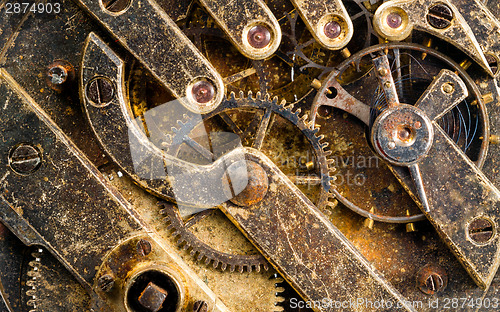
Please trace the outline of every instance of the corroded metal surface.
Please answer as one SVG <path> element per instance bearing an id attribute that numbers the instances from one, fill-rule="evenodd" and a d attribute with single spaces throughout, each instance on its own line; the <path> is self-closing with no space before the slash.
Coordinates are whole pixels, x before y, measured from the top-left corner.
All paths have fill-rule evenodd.
<path id="1" fill-rule="evenodd" d="M 385 279 L 380 273 L 373 269 L 363 256 L 354 248 L 338 229 L 332 226 L 323 215 L 272 163 L 258 152 L 247 149 L 246 153 L 250 160 L 256 162 L 267 171 L 270 185 L 268 194 L 263 200 L 249 207 L 240 207 L 226 203 L 221 209 L 245 234 L 305 299 L 315 302 L 326 302 L 325 306 L 316 306 L 314 311 L 334 311 L 335 307 L 327 302 L 333 302 L 337 297 L 346 298 L 351 297 L 372 300 L 383 300 L 389 303 L 391 311 L 413 311 L 412 307 L 407 305 L 401 296 Z M 357 307 L 348 307 L 346 311 L 357 311 Z M 269 232 L 274 237 L 269 239 Z"/>
<path id="2" fill-rule="evenodd" d="M 111 13 L 94 1 L 80 1 L 81 5 L 106 27 L 119 41 L 131 53 L 138 59 L 189 109 L 198 112 L 205 112 L 213 110 L 222 100 L 224 92 L 224 86 L 221 77 L 207 60 L 201 54 L 166 13 L 160 9 L 156 3 L 151 1 L 134 1 L 122 11 L 117 14 Z M 208 103 L 197 103 L 190 94 L 194 79 L 205 79 L 214 84 L 216 91 L 216 97 Z M 147 26 L 141 23 L 145 20 L 151 21 Z"/>
<path id="3" fill-rule="evenodd" d="M 241 1 L 233 1 L 201 0 L 203 5 L 214 18 L 216 21 L 235 45 L 243 54 L 251 59 L 264 59 L 270 57 L 278 48 L 281 42 L 281 29 L 276 18 L 267 6 L 262 0 L 250 1 L 245 0 Z"/>
<path id="4" fill-rule="evenodd" d="M 190 219 L 177 215 L 198 239 L 213 249 L 260 257 L 257 265 L 242 264 L 223 272 L 221 263 L 197 253 L 173 235 L 156 205 L 157 196 L 175 201 L 175 179 L 134 183 L 134 174 L 152 177 L 154 161 L 139 168 L 122 166 L 131 159 L 129 128 L 134 134 L 133 141 L 143 147 L 134 156 L 149 155 L 152 147 L 159 160 L 173 166 L 158 171 L 195 172 L 192 176 L 180 178 L 192 204 L 193 194 L 209 184 L 195 176 L 211 175 L 207 163 L 221 169 L 208 180 L 224 186 L 223 171 L 236 159 L 223 157 L 236 145 L 221 145 L 216 132 L 229 130 L 249 140 L 241 145 L 260 147 L 278 168 L 316 205 L 319 178 L 296 174 L 289 155 L 296 157 L 300 172 L 319 172 L 295 126 L 275 127 L 286 124 L 286 117 L 257 108 L 250 112 L 239 109 L 217 109 L 192 124 L 198 126 L 186 136 L 178 135 L 188 142 L 175 156 L 157 152 L 154 147 L 168 151 L 169 142 L 179 129 L 187 129 L 192 113 L 176 100 L 168 110 L 162 104 L 175 100 L 155 71 L 169 67 L 164 78 L 175 73 L 178 68 L 151 57 L 153 67 L 139 65 L 153 48 L 120 42 L 119 38 L 136 36 L 162 46 L 194 45 L 223 78 L 223 90 L 206 79 L 194 80 L 188 94 L 202 104 L 211 102 L 215 96 L 262 91 L 287 100 L 286 115 L 315 122 L 303 122 L 332 161 L 327 165 L 336 185 L 319 205 L 325 222 L 337 227 L 356 249 L 416 311 L 442 311 L 447 299 L 463 298 L 469 301 L 457 311 L 485 311 L 496 309 L 494 299 L 499 297 L 498 273 L 487 292 L 476 285 L 447 247 L 445 240 L 451 237 L 465 246 L 495 250 L 497 238 L 497 212 L 493 205 L 482 214 L 472 213 L 464 197 L 479 196 L 472 181 L 481 177 L 481 189 L 496 193 L 490 184 L 498 187 L 500 172 L 498 168 L 499 100 L 498 82 L 490 76 L 498 72 L 498 0 L 405 1 L 411 10 L 392 10 L 380 21 L 385 2 L 394 4 L 400 1 L 343 0 L 348 24 L 351 19 L 354 33 L 345 49 L 334 51 L 321 47 L 317 34 L 339 41 L 345 36 L 342 18 L 323 19 L 312 35 L 305 16 L 287 0 L 269 0 L 244 4 L 267 6 L 278 22 L 283 35 L 280 47 L 266 59 L 257 61 L 241 54 L 229 37 L 243 38 L 241 33 L 224 30 L 219 25 L 232 24 L 243 8 L 237 0 L 217 24 L 202 5 L 191 1 L 107 1 L 87 2 L 102 15 L 89 14 L 80 1 L 61 1 L 61 13 L 9 13 L 9 0 L 0 1 L 0 68 L 17 83 L 16 90 L 32 99 L 78 149 L 88 165 L 99 167 L 100 183 L 114 189 L 113 194 L 125 197 L 148 234 L 100 247 L 101 241 L 84 234 L 73 237 L 65 236 L 70 245 L 84 238 L 96 250 L 114 250 L 99 259 L 62 261 L 49 255 L 55 246 L 27 248 L 20 242 L 13 244 L 1 239 L 0 290 L 8 307 L 18 311 L 109 311 L 107 307 L 90 303 L 93 290 L 85 290 L 67 268 L 77 261 L 83 273 L 93 274 L 99 261 L 104 262 L 91 286 L 114 307 L 123 307 L 126 286 L 132 290 L 126 300 L 133 310 L 158 309 L 166 293 L 162 311 L 175 309 L 178 302 L 173 300 L 186 286 L 188 298 L 181 310 L 202 312 L 223 301 L 230 311 L 306 311 L 294 305 L 305 301 L 278 277 L 278 288 L 268 278 L 275 270 L 255 272 L 269 264 L 221 211 L 208 210 Z M 442 130 L 439 151 L 427 160 L 431 172 L 418 165 L 419 188 L 414 187 L 415 168 L 390 167 L 373 153 L 368 129 L 388 104 L 371 59 L 388 50 L 396 93 L 402 103 L 413 105 L 430 86 L 443 68 L 459 74 L 471 95 L 456 108 L 441 116 L 449 105 L 437 96 L 423 98 L 427 104 L 420 104 Z M 23 217 L 17 225 L 16 234 L 26 237 L 30 226 L 38 228 L 45 217 L 54 211 L 53 219 L 44 226 L 43 237 L 61 233 L 55 224 L 77 222 L 97 203 L 66 208 L 68 203 L 101 198 L 95 187 L 77 186 L 72 159 L 62 152 L 47 160 L 51 152 L 25 139 L 18 144 L 0 147 L 8 152 L 0 163 L 8 169 L 9 193 L 1 193 L 5 198 L 24 198 L 14 211 Z M 372 28 L 372 16 L 380 6 L 375 25 L 382 22 L 399 34 L 409 35 L 403 43 L 372 47 L 379 39 Z M 187 35 L 175 42 L 153 40 L 164 35 L 150 22 L 159 15 Z M 271 41 L 271 32 L 261 24 L 250 27 L 246 39 L 258 48 Z M 1 119 L 14 122 L 24 115 L 0 92 Z M 436 225 L 445 224 L 437 232 L 417 207 L 424 193 Z M 194 287 L 190 282 L 176 283 L 177 266 L 196 272 Z M 485 268 L 482 280 L 492 279 L 496 258 L 479 257 Z M 162 202 L 169 212 L 198 211 L 192 207 Z M 448 214 L 468 221 L 460 225 L 459 234 L 444 217 Z M 111 23 L 123 20 L 117 32 L 101 26 L 104 19 Z M 100 124 L 99 138 L 85 119 L 89 116 Z M 395 134 L 403 141 L 411 141 L 411 132 L 403 128 Z M 318 230 L 300 223 L 292 234 Z M 147 272 L 138 267 L 164 262 L 160 269 Z M 184 157 L 191 146 L 198 155 L 191 164 Z M 33 178 L 50 171 L 59 175 L 47 181 Z M 442 188 L 453 190 L 458 196 L 440 199 Z M 72 254 L 85 256 L 89 248 L 67 248 Z M 445 93 L 461 91 L 446 83 L 440 89 Z M 14 125 L 6 133 L 24 132 L 27 127 Z M 170 63 L 191 65 L 181 55 Z M 361 59 L 349 58 L 362 49 L 367 53 Z M 140 295 L 151 289 L 158 301 Z M 288 200 L 280 195 L 267 208 Z M 273 233 L 255 233 L 255 237 L 274 238 Z M 34 182 L 12 184 L 13 177 Z M 441 183 L 452 173 L 456 183 Z M 149 192 L 155 187 L 165 187 L 165 193 Z M 174 282 L 168 286 L 157 281 L 157 277 Z M 322 3 L 308 3 L 310 13 Z M 316 122 L 325 138 L 316 137 Z M 450 170 L 449 160 L 458 161 L 455 170 Z M 37 131 L 36 117 L 27 121 Z M 126 222 L 122 215 L 117 215 L 116 224 Z M 346 283 L 363 280 L 357 277 L 345 279 Z M 88 218 L 84 220 L 92 225 L 99 218 Z M 140 3 L 145 14 L 135 14 Z M 248 11 L 245 16 L 256 16 L 260 13 Z M 110 154 L 112 144 L 120 153 Z M 265 198 L 274 191 L 271 183 Z M 259 130 L 254 137 L 247 129 Z M 80 101 L 86 105 L 85 112 L 79 107 Z M 248 24 L 243 17 L 236 24 Z M 274 264 L 281 259 L 276 251 Z M 49 130 L 45 141 L 53 139 Z M 317 264 L 313 270 L 327 269 Z M 490 304 L 479 307 L 478 300 Z M 25 189 L 30 193 L 11 191 Z"/>

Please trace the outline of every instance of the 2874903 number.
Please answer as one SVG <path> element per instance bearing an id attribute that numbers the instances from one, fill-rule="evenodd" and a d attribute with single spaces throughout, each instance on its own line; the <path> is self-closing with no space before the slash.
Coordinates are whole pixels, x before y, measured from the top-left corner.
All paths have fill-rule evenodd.
<path id="1" fill-rule="evenodd" d="M 8 2 L 5 6 L 7 14 L 24 14 L 28 12 L 31 12 L 35 14 L 53 14 L 51 13 L 57 14 L 61 12 L 61 3 L 19 3 L 21 2 L 12 3 Z"/>

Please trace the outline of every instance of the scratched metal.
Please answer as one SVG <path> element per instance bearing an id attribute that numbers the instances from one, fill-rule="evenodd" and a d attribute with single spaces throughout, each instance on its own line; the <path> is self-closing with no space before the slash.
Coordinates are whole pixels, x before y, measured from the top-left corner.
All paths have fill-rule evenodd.
<path id="1" fill-rule="evenodd" d="M 221 77 L 213 67 L 173 21 L 154 1 L 132 1 L 129 7 L 124 11 L 117 14 L 111 14 L 102 7 L 97 1 L 80 0 L 81 5 L 87 10 L 115 36 L 122 45 L 132 54 L 157 78 L 188 108 L 196 112 L 209 112 L 219 105 L 224 95 L 224 85 Z M 189 87 L 195 79 L 201 78 L 210 80 L 214 85 L 216 92 L 214 100 L 201 106 L 193 103 L 193 99 L 186 98 L 189 94 Z M 146 20 L 150 22 L 146 24 L 142 22 Z"/>
<path id="2" fill-rule="evenodd" d="M 345 237 L 288 179 L 272 162 L 256 150 L 247 147 L 247 157 L 261 166 L 267 173 L 269 180 L 269 191 L 261 202 L 248 207 L 242 207 L 226 203 L 221 209 L 244 233 L 248 238 L 270 261 L 289 283 L 307 300 L 315 301 L 360 298 L 371 300 L 383 300 L 392 304 L 392 311 L 413 311 L 412 307 L 408 306 L 399 292 L 374 268 Z M 322 307 L 316 307 L 314 311 L 334 311 L 336 307 L 327 305 Z M 350 306 L 344 311 L 365 311 L 364 307 Z"/>

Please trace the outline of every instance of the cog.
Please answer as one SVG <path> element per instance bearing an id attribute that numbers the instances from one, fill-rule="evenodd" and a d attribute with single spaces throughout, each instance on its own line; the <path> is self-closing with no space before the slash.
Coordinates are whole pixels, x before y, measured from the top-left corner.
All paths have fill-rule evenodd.
<path id="1" fill-rule="evenodd" d="M 300 116 L 301 109 L 293 110 L 293 105 L 286 105 L 285 101 L 279 103 L 277 96 L 271 99 L 270 95 L 257 93 L 254 98 L 251 92 L 246 97 L 242 91 L 238 99 L 233 92 L 215 111 L 203 116 L 203 120 L 192 117 L 178 123 L 179 127 L 172 129 L 172 135 L 167 135 L 165 152 L 182 160 L 202 164 L 208 164 L 236 147 L 234 143 L 234 134 L 239 136 L 238 142 L 245 146 L 251 146 L 263 152 L 322 210 L 330 203 L 328 192 L 332 170 L 332 162 L 326 159 L 330 152 L 326 150 L 328 144 L 322 142 L 323 137 L 316 135 L 319 129 L 307 120 L 307 115 Z M 187 249 L 191 249 L 191 254 L 197 257 L 200 262 L 203 258 L 207 264 L 212 262 L 215 269 L 219 266 L 223 270 L 229 267 L 232 272 L 238 267 L 241 273 L 245 268 L 250 272 L 253 268 L 260 271 L 260 265 L 267 269 L 267 261 L 261 256 L 245 256 L 220 252 L 198 238 L 190 229 L 193 224 L 203 219 L 218 216 L 213 210 L 204 211 L 184 222 L 176 208 L 161 201 L 162 211 L 170 223 L 168 229 L 173 231 L 174 236 L 178 237 L 178 244 Z M 233 134 L 226 142 L 222 134 Z M 291 150 L 292 145 L 300 148 Z M 218 217 L 224 217 L 221 213 Z"/>
<path id="2" fill-rule="evenodd" d="M 390 62 L 398 96 L 402 103 L 414 105 L 443 67 L 456 72 L 468 86 L 470 96 L 438 121 L 440 125 L 465 153 L 480 167 L 484 161 L 487 141 L 479 138 L 486 136 L 486 115 L 479 90 L 464 69 L 447 56 L 432 49 L 421 45 L 405 43 L 374 46 L 361 51 L 338 67 L 339 73 L 336 79 L 341 82 L 344 89 L 362 102 L 370 104 L 372 122 L 387 106 L 386 99 L 377 81 L 377 77 L 370 59 L 379 53 L 387 54 Z M 425 220 L 424 216 L 386 166 L 373 152 L 371 145 L 366 139 L 366 127 L 353 118 L 325 106 L 326 110 L 319 110 L 318 121 L 329 143 L 339 145 L 339 141 L 347 141 L 345 150 L 337 150 L 335 157 L 337 172 L 335 187 L 332 191 L 337 199 L 357 214 L 375 221 L 390 223 L 408 223 Z M 346 132 L 350 136 L 335 134 L 330 127 L 338 127 L 339 122 L 345 123 L 347 119 Z M 349 177 L 363 177 L 357 180 L 345 181 Z M 345 118 L 332 118 L 336 114 Z M 357 77 L 356 79 L 344 78 L 347 77 Z M 362 74 L 356 75 L 356 71 Z"/>
<path id="3" fill-rule="evenodd" d="M 23 311 L 34 312 L 57 311 L 85 311 L 89 309 L 90 303 L 90 298 L 86 291 L 66 269 L 63 265 L 59 262 L 47 251 L 41 247 L 35 247 L 27 256 L 25 273 L 21 278 L 25 285 L 24 297 L 25 307 Z"/>

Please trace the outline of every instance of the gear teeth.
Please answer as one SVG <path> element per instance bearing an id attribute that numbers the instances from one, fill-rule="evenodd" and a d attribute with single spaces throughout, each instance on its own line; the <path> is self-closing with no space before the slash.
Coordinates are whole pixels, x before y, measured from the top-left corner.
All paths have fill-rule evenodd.
<path id="1" fill-rule="evenodd" d="M 229 99 L 235 101 L 236 99 L 236 95 L 234 91 L 231 91 L 229 97 Z M 240 94 L 241 96 L 241 93 Z"/>
<path id="2" fill-rule="evenodd" d="M 256 94 L 256 100 L 257 100 L 261 101 L 262 99 L 262 95 L 260 91 L 259 90 Z"/>
<path id="3" fill-rule="evenodd" d="M 39 248 L 31 254 L 34 259 L 27 264 L 32 268 L 27 272 L 27 276 L 31 277 L 31 280 L 26 282 L 26 285 L 31 288 L 26 291 L 26 295 L 31 298 L 27 301 L 28 306 L 34 308 L 28 311 L 31 312 L 36 312 L 37 310 L 38 299 L 37 296 L 37 287 L 38 285 L 37 280 L 40 276 L 39 269 L 40 271 L 42 252 L 43 254 L 43 249 Z"/>
<path id="4" fill-rule="evenodd" d="M 222 271 L 225 271 L 227 268 L 227 264 L 226 263 L 222 263 L 221 268 Z"/>
<path id="5" fill-rule="evenodd" d="M 241 99 L 245 98 L 245 95 L 243 91 L 239 91 L 239 98 Z"/>
<path id="6" fill-rule="evenodd" d="M 264 101 L 269 101 L 271 97 L 272 96 L 268 93 L 266 93 L 264 97 Z"/>
<path id="7" fill-rule="evenodd" d="M 277 104 L 279 100 L 277 96 L 275 96 L 272 98 L 272 102 L 273 104 Z M 286 101 L 283 101 L 282 104 L 283 106 L 283 102 L 286 103 Z"/>
<path id="8" fill-rule="evenodd" d="M 247 97 L 248 100 L 254 100 L 253 96 L 253 92 L 251 91 L 249 91 Z"/>

